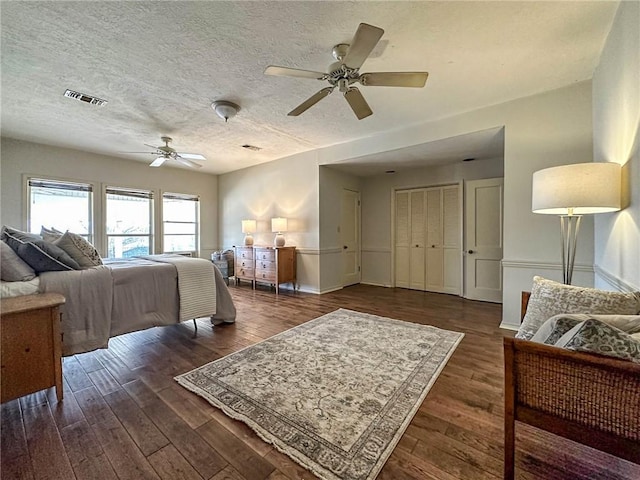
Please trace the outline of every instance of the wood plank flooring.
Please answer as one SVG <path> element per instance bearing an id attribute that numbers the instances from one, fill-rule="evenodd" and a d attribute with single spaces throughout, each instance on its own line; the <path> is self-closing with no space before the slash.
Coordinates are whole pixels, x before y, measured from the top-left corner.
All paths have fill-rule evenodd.
<path id="1" fill-rule="evenodd" d="M 386 480 L 451 479 L 494 480 L 502 477 L 503 415 L 503 374 L 502 337 L 513 333 L 499 329 L 501 306 L 465 300 L 453 296 L 359 285 L 321 296 L 283 291 L 277 298 L 272 291 L 242 285 L 230 287 L 238 311 L 237 324 L 212 328 L 205 320 L 200 320 L 196 337 L 191 322 L 134 333 L 111 339 L 109 349 L 64 358 L 64 400 L 58 403 L 52 388 L 1 405 L 1 479 L 75 479 L 312 480 L 316 477 L 257 437 L 245 424 L 232 420 L 200 398 L 176 384 L 172 377 L 338 308 L 346 308 L 462 332 L 466 334 L 378 477 Z M 640 479 L 640 467 L 532 428 L 517 425 L 517 470 L 519 479 Z"/>

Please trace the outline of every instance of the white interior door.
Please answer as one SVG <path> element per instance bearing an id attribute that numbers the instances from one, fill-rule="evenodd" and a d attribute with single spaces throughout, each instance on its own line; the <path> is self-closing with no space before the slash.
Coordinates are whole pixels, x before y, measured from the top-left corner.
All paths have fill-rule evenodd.
<path id="1" fill-rule="evenodd" d="M 483 180 L 469 181 L 465 183 L 466 204 L 465 211 L 466 220 L 465 231 L 465 297 L 471 299 L 502 303 L 502 273 L 501 262 L 503 254 L 503 178 L 496 178 Z"/>
<path id="2" fill-rule="evenodd" d="M 361 279 L 360 256 L 360 193 L 355 191 L 344 189 L 342 194 L 341 225 L 340 229 L 343 248 L 342 256 L 343 270 L 343 286 L 346 286 L 360 283 Z"/>
<path id="3" fill-rule="evenodd" d="M 415 190 L 410 192 L 410 230 L 411 234 L 410 241 L 410 265 L 409 276 L 410 280 L 409 289 L 425 290 L 425 235 L 426 231 L 425 226 L 425 194 L 424 190 Z"/>
<path id="4" fill-rule="evenodd" d="M 410 252 L 410 228 L 409 205 L 409 191 L 397 191 L 395 197 L 395 234 L 394 238 L 395 278 L 395 286 L 402 288 L 409 288 Z"/>

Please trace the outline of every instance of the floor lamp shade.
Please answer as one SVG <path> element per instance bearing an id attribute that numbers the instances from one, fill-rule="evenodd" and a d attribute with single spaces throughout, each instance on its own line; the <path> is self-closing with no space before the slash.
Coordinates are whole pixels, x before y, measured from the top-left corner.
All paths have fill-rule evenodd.
<path id="1" fill-rule="evenodd" d="M 275 246 L 281 247 L 285 245 L 285 239 L 282 233 L 287 231 L 288 227 L 286 218 L 278 217 L 276 218 L 271 218 L 272 232 L 277 233 L 274 242 Z"/>
<path id="2" fill-rule="evenodd" d="M 558 166 L 534 172 L 533 179 L 532 209 L 534 213 L 564 215 L 576 215 L 611 212 L 621 209 L 621 166 L 616 163 L 597 163 L 593 162 Z"/>
<path id="3" fill-rule="evenodd" d="M 563 279 L 565 284 L 571 284 L 579 228 L 582 215 L 618 211 L 621 207 L 621 166 L 616 163 L 606 163 L 592 162 L 559 166 L 538 171 L 533 174 L 532 203 L 532 211 L 535 213 L 559 215 L 561 224 Z"/>
<path id="4" fill-rule="evenodd" d="M 244 244 L 248 246 L 253 245 L 254 242 L 252 234 L 256 232 L 257 224 L 256 220 L 252 220 L 242 220 L 242 231 L 245 235 Z"/>

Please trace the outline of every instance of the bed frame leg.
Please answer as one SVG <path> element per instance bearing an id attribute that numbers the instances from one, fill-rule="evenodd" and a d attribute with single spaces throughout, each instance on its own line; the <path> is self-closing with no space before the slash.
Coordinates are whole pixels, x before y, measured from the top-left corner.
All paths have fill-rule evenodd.
<path id="1" fill-rule="evenodd" d="M 198 328 L 197 323 L 195 317 L 193 320 L 195 333 L 197 333 Z"/>

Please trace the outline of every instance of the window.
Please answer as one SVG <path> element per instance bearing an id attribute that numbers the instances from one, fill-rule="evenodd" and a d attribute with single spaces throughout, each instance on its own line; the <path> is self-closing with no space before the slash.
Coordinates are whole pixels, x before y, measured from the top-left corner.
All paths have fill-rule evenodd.
<path id="1" fill-rule="evenodd" d="M 85 237 L 89 242 L 93 244 L 92 213 L 92 201 L 93 189 L 91 184 L 70 182 L 36 178 L 29 178 L 27 182 L 29 203 L 28 212 L 28 224 L 30 232 L 39 234 L 42 226 L 48 228 L 52 227 L 63 232 L 67 230 Z"/>
<path id="2" fill-rule="evenodd" d="M 151 246 L 153 231 L 152 225 L 153 197 L 152 191 L 114 187 L 106 187 L 106 220 L 107 256 L 111 258 L 119 258 L 153 254 Z"/>
<path id="3" fill-rule="evenodd" d="M 167 193 L 163 193 L 163 214 L 164 252 L 196 252 L 198 248 L 199 197 L 185 194 Z"/>

